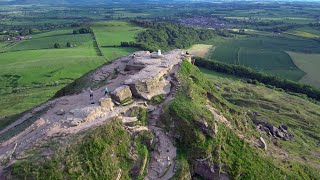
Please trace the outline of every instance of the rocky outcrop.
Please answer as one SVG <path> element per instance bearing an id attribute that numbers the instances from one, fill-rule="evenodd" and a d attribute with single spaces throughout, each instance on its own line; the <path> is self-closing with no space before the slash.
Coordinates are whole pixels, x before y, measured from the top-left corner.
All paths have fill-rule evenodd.
<path id="1" fill-rule="evenodd" d="M 200 128 L 201 132 L 208 136 L 213 137 L 214 137 L 214 135 L 218 132 L 215 132 L 216 128 L 210 125 L 205 121 L 201 122 L 202 121 L 196 121 L 196 125 Z"/>
<path id="2" fill-rule="evenodd" d="M 111 94 L 112 99 L 117 102 L 122 103 L 131 99 L 132 98 L 132 94 L 129 86 L 124 85 L 122 86 L 121 86 L 114 90 Z"/>
<path id="3" fill-rule="evenodd" d="M 219 167 L 211 164 L 206 160 L 205 161 L 201 161 L 195 160 L 193 163 L 193 170 L 192 174 L 198 176 L 199 176 L 204 179 L 208 180 L 212 180 L 221 179 L 228 180 L 229 178 L 229 176 L 228 175 L 224 173 L 220 173 L 219 171 Z"/>
<path id="4" fill-rule="evenodd" d="M 294 136 L 288 132 L 288 127 L 285 125 L 280 125 L 279 128 L 276 127 L 270 123 L 265 121 L 261 122 L 256 121 L 257 129 L 261 132 L 265 132 L 268 136 L 272 136 L 274 138 L 284 140 L 286 141 L 291 140 L 295 137 Z"/>
<path id="5" fill-rule="evenodd" d="M 133 95 L 139 98 L 143 98 L 144 99 L 149 100 L 153 97 L 162 94 L 168 94 L 170 90 L 171 86 L 170 81 L 167 76 L 174 66 L 180 64 L 183 58 L 179 56 L 183 51 L 178 50 L 168 55 L 161 55 L 162 58 L 153 58 L 148 52 L 144 52 L 138 53 L 130 60 L 128 62 L 126 66 L 126 70 L 139 70 L 139 72 L 132 75 L 126 80 L 125 80 L 124 84 L 129 86 Z"/>
<path id="6" fill-rule="evenodd" d="M 111 111 L 113 110 L 114 104 L 115 103 L 113 103 L 111 98 L 101 98 L 99 102 L 102 109 L 107 109 Z"/>
<path id="7" fill-rule="evenodd" d="M 262 116 L 263 115 L 258 112 L 254 112 L 248 111 L 247 114 L 256 126 L 259 131 L 265 133 L 269 136 L 274 138 L 277 139 L 286 140 L 284 141 L 292 140 L 294 137 L 294 135 L 288 132 L 288 128 L 287 126 L 283 124 L 279 126 L 279 128 L 268 122 L 268 120 Z"/>

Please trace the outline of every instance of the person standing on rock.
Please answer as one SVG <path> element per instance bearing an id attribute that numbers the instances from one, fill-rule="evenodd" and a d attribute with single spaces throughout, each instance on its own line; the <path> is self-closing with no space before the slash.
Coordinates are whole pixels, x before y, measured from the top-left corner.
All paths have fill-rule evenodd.
<path id="1" fill-rule="evenodd" d="M 90 100 L 93 100 L 93 93 L 92 89 L 89 90 L 90 96 Z"/>
<path id="2" fill-rule="evenodd" d="M 103 90 L 104 92 L 105 97 L 109 92 L 108 88 L 106 86 Z"/>

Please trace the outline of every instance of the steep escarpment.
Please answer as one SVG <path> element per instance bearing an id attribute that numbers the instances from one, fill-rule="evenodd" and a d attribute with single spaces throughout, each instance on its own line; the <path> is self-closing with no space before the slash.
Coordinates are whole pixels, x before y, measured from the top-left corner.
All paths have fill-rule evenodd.
<path id="1" fill-rule="evenodd" d="M 204 179 L 234 179 L 238 178 L 245 179 L 271 179 L 292 178 L 315 179 L 320 177 L 316 174 L 317 170 L 295 161 L 285 161 L 275 158 L 271 155 L 276 148 L 278 152 L 284 151 L 279 148 L 275 147 L 271 141 L 267 140 L 267 136 L 260 134 L 247 112 L 225 100 L 220 94 L 219 88 L 209 81 L 200 73 L 199 69 L 187 63 L 184 63 L 180 72 L 179 77 L 181 85 L 177 92 L 174 100 L 168 103 L 162 116 L 162 120 L 163 124 L 170 133 L 174 135 L 177 146 L 177 172 L 175 176 L 176 179 L 188 179 L 191 177 L 200 177 Z M 260 142 L 264 137 L 264 143 Z"/>

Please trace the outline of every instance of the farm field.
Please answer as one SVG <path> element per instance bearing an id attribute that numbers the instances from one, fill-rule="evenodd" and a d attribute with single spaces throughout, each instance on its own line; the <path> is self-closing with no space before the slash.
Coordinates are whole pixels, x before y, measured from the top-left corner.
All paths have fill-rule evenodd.
<path id="1" fill-rule="evenodd" d="M 137 26 L 131 25 L 131 24 L 127 22 L 115 21 L 110 21 L 108 22 L 98 22 L 94 24 L 92 28 L 94 32 L 97 42 L 106 59 L 111 60 L 117 58 L 121 56 L 127 55 L 133 52 L 138 50 L 137 48 L 125 47 L 119 47 L 121 43 L 122 42 L 126 42 L 135 41 L 135 36 L 140 32 L 144 30 L 144 29 Z"/>
<path id="2" fill-rule="evenodd" d="M 194 45 L 190 48 L 188 50 L 190 54 L 201 57 L 206 57 L 209 51 L 214 49 L 216 47 L 213 47 L 213 45 L 200 44 L 196 44 Z"/>
<path id="3" fill-rule="evenodd" d="M 297 68 L 293 62 L 291 58 L 285 51 L 303 52 L 307 52 L 320 53 L 320 48 L 319 43 L 315 41 L 306 39 L 283 36 L 275 37 L 266 37 L 261 36 L 257 37 L 246 37 L 227 42 L 217 46 L 214 51 L 209 53 L 209 58 L 228 63 L 247 66 L 257 70 L 276 75 L 280 77 L 292 80 L 298 81 L 304 76 L 304 72 Z"/>
<path id="4" fill-rule="evenodd" d="M 72 29 L 69 29 L 60 31 L 55 31 L 48 33 L 42 33 L 34 36 L 30 36 L 32 37 L 32 39 L 28 39 L 21 42 L 9 49 L 9 51 L 20 51 L 24 50 L 45 49 L 50 49 L 54 48 L 54 43 L 58 43 L 60 44 L 62 48 L 67 48 L 66 44 L 69 42 L 74 46 L 78 46 L 83 44 L 84 43 L 88 42 L 92 42 L 93 38 L 94 37 L 90 34 L 72 34 Z"/>
<path id="5" fill-rule="evenodd" d="M 55 92 L 75 79 L 78 78 L 88 71 L 97 67 L 105 62 L 104 58 L 97 56 L 92 39 L 87 37 L 85 42 L 74 48 L 54 49 L 42 49 L 36 43 L 28 42 L 28 48 L 40 48 L 35 50 L 26 50 L 11 52 L 1 53 L 0 60 L 0 82 L 1 88 L 0 93 L 2 97 L 0 100 L 0 118 L 6 116 L 22 112 L 43 102 L 44 102 L 55 94 Z M 62 36 L 53 36 L 58 39 Z M 27 46 L 20 46 L 22 49 L 27 47 Z M 52 45 L 54 41 L 47 43 Z M 42 37 L 46 39 L 48 37 Z"/>
<path id="6" fill-rule="evenodd" d="M 285 32 L 288 34 L 289 34 L 302 37 L 307 38 L 319 38 L 320 36 L 320 30 L 309 27 L 304 27 L 300 28 L 290 29 L 291 30 Z"/>
<path id="7" fill-rule="evenodd" d="M 290 55 L 297 67 L 306 73 L 306 74 L 301 80 L 300 78 L 300 82 L 314 86 L 320 88 L 320 73 L 319 69 L 320 65 L 320 54 L 310 54 L 302 53 L 288 52 L 289 56 Z"/>
<path id="8" fill-rule="evenodd" d="M 316 145 L 319 137 L 320 114 L 318 113 L 319 105 L 313 103 L 305 99 L 266 87 L 262 85 L 253 85 L 242 82 L 239 78 L 204 69 L 200 69 L 208 78 L 214 84 L 219 87 L 219 91 L 223 97 L 233 104 L 241 108 L 245 111 L 257 112 L 261 113 L 261 119 L 269 122 L 277 126 L 281 124 L 286 124 L 295 137 L 295 141 L 277 141 L 281 144 L 277 146 L 284 148 L 290 155 L 291 160 L 311 165 L 316 167 L 318 163 L 318 158 L 317 156 L 320 152 L 320 147 Z M 303 117 L 303 121 L 301 121 L 301 117 Z"/>

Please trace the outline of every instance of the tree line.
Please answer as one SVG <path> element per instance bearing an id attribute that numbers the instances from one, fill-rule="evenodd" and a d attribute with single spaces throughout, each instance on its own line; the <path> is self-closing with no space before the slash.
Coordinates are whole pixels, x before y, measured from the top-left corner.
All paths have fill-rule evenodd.
<path id="1" fill-rule="evenodd" d="M 137 37 L 137 43 L 133 44 L 137 47 L 145 50 L 154 51 L 161 49 L 164 51 L 167 51 L 173 49 L 178 48 L 182 49 L 187 48 L 194 44 L 199 43 L 203 41 L 211 39 L 216 36 L 220 35 L 219 33 L 213 30 L 198 28 L 186 27 L 182 25 L 174 24 L 166 22 L 162 22 L 158 23 L 149 21 L 135 20 L 131 22 L 136 24 L 140 26 L 148 28 L 147 30 L 140 33 Z"/>
<path id="2" fill-rule="evenodd" d="M 201 67 L 223 73 L 237 76 L 242 78 L 246 78 L 249 79 L 248 82 L 253 82 L 257 81 L 261 83 L 279 88 L 283 89 L 290 92 L 304 94 L 308 96 L 310 98 L 320 101 L 320 90 L 317 89 L 311 86 L 292 81 L 286 79 L 282 79 L 274 76 L 259 72 L 247 67 L 235 65 L 227 64 L 211 60 L 203 59 L 205 58 L 196 57 L 195 60 L 195 65 Z"/>
<path id="3" fill-rule="evenodd" d="M 89 34 L 93 32 L 91 28 L 89 27 L 85 27 L 81 28 L 73 30 L 73 34 Z"/>

